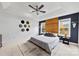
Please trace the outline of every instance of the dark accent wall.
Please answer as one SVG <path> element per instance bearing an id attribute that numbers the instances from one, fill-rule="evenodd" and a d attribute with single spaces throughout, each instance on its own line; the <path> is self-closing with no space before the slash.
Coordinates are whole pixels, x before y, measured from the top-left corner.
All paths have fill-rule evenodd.
<path id="1" fill-rule="evenodd" d="M 59 21 L 61 19 L 71 18 L 71 36 L 70 41 L 76 43 L 78 43 L 78 17 L 79 13 L 76 13 L 72 14 L 59 17 Z M 77 23 L 75 28 L 73 28 L 72 22 L 73 22 Z"/>
<path id="2" fill-rule="evenodd" d="M 78 14 L 78 46 L 79 44 L 79 12 Z"/>
<path id="3" fill-rule="evenodd" d="M 78 33 L 79 25 L 79 13 L 73 13 L 75 14 L 71 14 L 58 17 L 58 20 L 62 19 L 71 18 L 71 35 L 70 42 L 78 43 L 79 42 L 78 39 L 79 41 L 78 36 L 79 31 Z M 40 31 L 40 26 L 42 22 L 45 22 L 45 19 L 44 21 L 40 21 L 39 24 L 39 36 L 41 34 Z M 77 23 L 75 28 L 73 28 L 72 23 L 73 22 Z"/>
<path id="4" fill-rule="evenodd" d="M 46 20 L 42 21 L 40 21 L 39 24 L 39 35 L 42 35 L 44 33 L 41 33 L 41 23 L 45 22 Z"/>

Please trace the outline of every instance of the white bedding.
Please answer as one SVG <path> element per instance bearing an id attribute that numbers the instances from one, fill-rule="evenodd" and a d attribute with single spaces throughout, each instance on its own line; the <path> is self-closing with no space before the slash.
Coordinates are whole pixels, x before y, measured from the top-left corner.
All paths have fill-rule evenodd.
<path id="1" fill-rule="evenodd" d="M 48 37 L 43 35 L 40 35 L 32 37 L 31 41 L 38 45 L 39 46 L 45 49 L 47 49 L 51 51 L 52 49 L 58 45 L 59 41 L 59 37 Z"/>
<path id="2" fill-rule="evenodd" d="M 42 35 L 37 35 L 39 36 L 34 36 L 34 38 L 38 38 L 36 39 L 47 43 L 49 43 L 53 42 L 60 39 L 57 37 L 49 37 Z"/>

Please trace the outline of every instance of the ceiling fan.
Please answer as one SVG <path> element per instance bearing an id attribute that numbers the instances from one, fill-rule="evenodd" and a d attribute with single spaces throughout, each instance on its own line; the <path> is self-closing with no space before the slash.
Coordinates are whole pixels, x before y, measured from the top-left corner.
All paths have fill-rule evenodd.
<path id="1" fill-rule="evenodd" d="M 34 8 L 32 5 L 27 5 L 33 9 L 35 10 L 31 12 L 36 12 L 37 15 L 39 15 L 39 12 L 44 13 L 46 13 L 46 11 L 42 11 L 41 9 L 45 6 L 43 5 L 42 4 L 39 8 L 37 4 Z"/>

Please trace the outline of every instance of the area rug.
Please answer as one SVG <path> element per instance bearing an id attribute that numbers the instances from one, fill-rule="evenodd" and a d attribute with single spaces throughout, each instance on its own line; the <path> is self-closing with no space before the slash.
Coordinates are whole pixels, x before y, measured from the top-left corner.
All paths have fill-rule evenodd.
<path id="1" fill-rule="evenodd" d="M 50 54 L 49 54 L 41 48 L 29 41 L 27 41 L 27 42 L 23 44 L 18 46 L 20 50 L 24 57 L 25 56 L 50 56 Z"/>

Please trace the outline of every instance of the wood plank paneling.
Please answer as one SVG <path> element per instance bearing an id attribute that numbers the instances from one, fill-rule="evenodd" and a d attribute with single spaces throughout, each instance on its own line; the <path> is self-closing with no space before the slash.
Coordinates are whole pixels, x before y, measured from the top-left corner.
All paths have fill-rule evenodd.
<path id="1" fill-rule="evenodd" d="M 45 28 L 46 32 L 58 33 L 58 18 L 54 18 L 46 20 Z"/>

